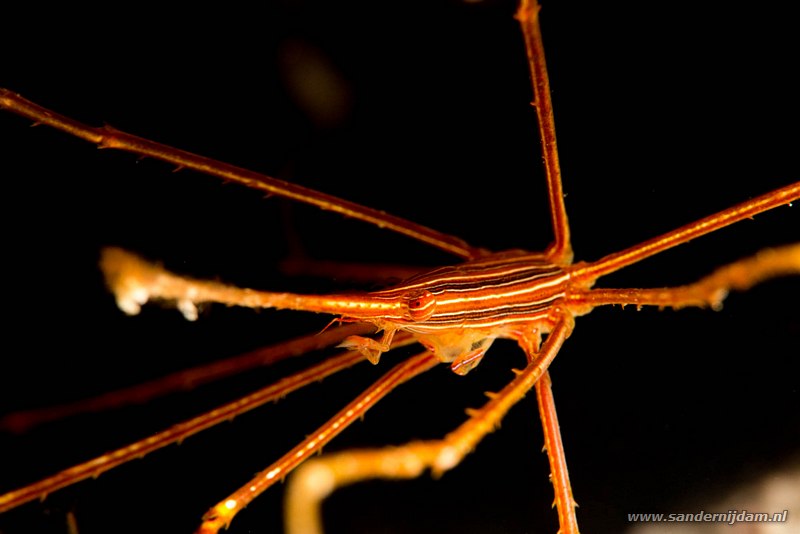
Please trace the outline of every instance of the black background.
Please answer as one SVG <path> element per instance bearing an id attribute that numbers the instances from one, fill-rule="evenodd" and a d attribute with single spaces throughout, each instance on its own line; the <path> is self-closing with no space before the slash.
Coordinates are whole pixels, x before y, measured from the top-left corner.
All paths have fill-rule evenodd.
<path id="1" fill-rule="evenodd" d="M 347 6 L 284 2 L 267 6 L 266 12 L 210 11 L 167 17 L 160 12 L 50 13 L 6 18 L 0 85 L 84 122 L 115 127 L 380 208 L 496 250 L 514 247 L 542 249 L 550 236 L 524 52 L 510 3 Z M 122 245 L 184 273 L 267 289 L 326 291 L 339 285 L 284 278 L 277 269 L 292 231 L 316 258 L 437 265 L 453 258 L 366 225 L 272 199 L 192 173 L 94 147 L 9 115 L 0 116 L 3 219 L 4 348 L 2 355 L 1 411 L 60 404 L 324 327 L 329 318 L 209 307 L 197 323 L 188 323 L 174 310 L 149 307 L 135 319 L 122 316 L 107 293 L 96 265 L 101 246 Z M 591 260 L 800 178 L 796 60 L 799 44 L 788 13 L 688 7 L 569 6 L 545 4 L 542 19 L 576 259 Z M 619 532 L 629 512 L 696 510 L 740 483 L 796 461 L 800 448 L 797 281 L 784 278 L 729 298 L 722 312 L 601 309 L 582 319 L 551 369 L 582 531 Z M 65 513 L 75 511 L 80 532 L 193 531 L 202 513 L 312 430 L 391 364 L 387 356 L 379 368 L 356 369 L 252 414 L 0 517 L 0 532 L 66 532 Z M 366 483 L 340 491 L 324 504 L 328 532 L 553 532 L 557 529 L 535 401 L 525 398 L 461 466 L 438 480 Z M 73 418 L 20 435 L 0 434 L 2 489 L 13 488 L 132 441 L 274 380 L 281 369 L 268 370 L 144 406 Z M 481 404 L 483 391 L 498 389 L 524 361 L 514 344 L 497 343 L 477 371 L 462 379 L 442 367 L 398 390 L 326 450 L 440 437 L 464 420 L 463 409 Z M 781 208 L 604 279 L 603 286 L 656 286 L 690 282 L 719 265 L 798 237 L 796 208 Z M 298 104 L 299 87 L 286 76 L 289 62 L 304 66 L 320 56 L 339 79 L 343 100 L 333 118 L 325 121 Z M 282 487 L 276 487 L 235 518 L 230 533 L 279 531 Z"/>

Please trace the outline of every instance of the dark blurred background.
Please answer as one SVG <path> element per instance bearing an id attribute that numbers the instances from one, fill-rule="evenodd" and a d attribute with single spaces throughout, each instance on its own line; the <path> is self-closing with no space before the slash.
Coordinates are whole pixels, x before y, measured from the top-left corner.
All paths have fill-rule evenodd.
<path id="1" fill-rule="evenodd" d="M 253 11 L 224 9 L 166 15 L 160 11 L 12 13 L 3 21 L 1 85 L 88 124 L 105 124 L 388 211 L 493 249 L 545 247 L 551 237 L 525 57 L 511 2 L 339 5 L 331 2 L 283 1 Z M 132 319 L 118 311 L 97 270 L 99 250 L 108 245 L 123 246 L 185 274 L 267 289 L 315 292 L 354 287 L 351 282 L 286 278 L 277 267 L 295 242 L 317 259 L 439 265 L 454 259 L 393 234 L 192 173 L 92 146 L 10 115 L 1 115 L 5 339 L 0 375 L 0 412 L 59 405 L 323 328 L 329 317 L 208 307 L 190 324 L 175 310 L 151 306 Z M 800 178 L 796 63 L 799 41 L 786 12 L 665 6 L 572 5 L 548 2 L 541 12 L 576 260 L 592 260 Z M 797 279 L 783 279 L 728 298 L 722 312 L 600 309 L 580 320 L 551 370 L 582 531 L 621 532 L 629 512 L 692 511 L 769 470 L 796 463 L 800 447 Z M 319 425 L 392 364 L 388 355 L 378 368 L 358 368 L 160 452 L 0 517 L 0 532 L 66 532 L 66 513 L 74 512 L 80 532 L 193 531 L 203 513 Z M 529 395 L 461 466 L 438 480 L 366 483 L 338 492 L 324 504 L 328 532 L 555 532 L 557 528 L 535 400 Z M 152 433 L 271 382 L 290 368 L 281 366 L 142 406 L 71 418 L 20 434 L 0 433 L 0 490 L 14 488 Z M 326 450 L 382 445 L 442 436 L 464 420 L 464 409 L 482 404 L 484 391 L 499 389 L 524 359 L 513 343 L 497 343 L 478 369 L 462 379 L 443 366 L 399 389 Z M 690 282 L 723 264 L 765 248 L 798 240 L 797 207 L 781 208 L 616 274 L 601 283 L 609 287 L 658 286 Z M 276 487 L 235 518 L 229 533 L 280 531 L 282 487 Z"/>

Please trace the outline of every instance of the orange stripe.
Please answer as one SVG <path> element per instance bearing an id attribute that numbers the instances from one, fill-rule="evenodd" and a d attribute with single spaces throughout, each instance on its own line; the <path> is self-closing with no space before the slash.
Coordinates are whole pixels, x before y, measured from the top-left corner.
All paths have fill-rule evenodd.
<path id="1" fill-rule="evenodd" d="M 369 297 L 381 300 L 394 301 L 413 291 L 427 291 L 435 297 L 435 309 L 432 315 L 424 321 L 416 322 L 410 319 L 398 320 L 398 326 L 417 333 L 430 333 L 455 328 L 488 328 L 543 319 L 549 314 L 551 305 L 557 300 L 564 297 L 569 276 L 564 270 L 541 260 L 541 256 L 503 254 L 455 266 L 441 268 L 413 278 L 401 285 L 391 289 L 370 293 Z"/>

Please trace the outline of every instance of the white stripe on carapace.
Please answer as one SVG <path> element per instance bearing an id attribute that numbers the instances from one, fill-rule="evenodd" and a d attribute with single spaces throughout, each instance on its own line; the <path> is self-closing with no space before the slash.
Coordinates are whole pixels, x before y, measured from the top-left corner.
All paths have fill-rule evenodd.
<path id="1" fill-rule="evenodd" d="M 525 256 L 511 257 L 505 256 L 497 258 L 484 259 L 452 267 L 447 267 L 413 278 L 397 287 L 372 293 L 368 296 L 378 300 L 394 301 L 415 291 L 425 291 L 435 297 L 435 308 L 431 316 L 422 321 L 402 321 L 402 328 L 419 333 L 442 331 L 455 328 L 488 328 L 510 324 L 541 320 L 548 315 L 550 306 L 557 300 L 565 296 L 569 273 L 536 257 Z"/>

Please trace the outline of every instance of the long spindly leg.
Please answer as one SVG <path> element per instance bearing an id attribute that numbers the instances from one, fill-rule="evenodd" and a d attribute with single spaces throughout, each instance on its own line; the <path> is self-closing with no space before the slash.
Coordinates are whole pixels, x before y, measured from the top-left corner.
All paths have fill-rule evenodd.
<path id="1" fill-rule="evenodd" d="M 107 411 L 129 405 L 141 404 L 177 391 L 186 391 L 216 381 L 243 373 L 258 367 L 268 366 L 292 357 L 303 355 L 336 345 L 348 337 L 365 335 L 376 330 L 373 325 L 361 323 L 352 323 L 329 329 L 316 335 L 307 335 L 273 345 L 262 347 L 252 351 L 232 357 L 183 370 L 149 381 L 99 395 L 60 405 L 13 412 L 0 417 L 0 430 L 21 433 L 39 425 L 84 413 Z"/>
<path id="2" fill-rule="evenodd" d="M 107 126 L 97 128 L 89 126 L 44 108 L 6 89 L 0 88 L 0 109 L 5 109 L 31 120 L 36 124 L 45 124 L 95 144 L 99 147 L 121 150 L 171 163 L 179 169 L 190 169 L 259 190 L 269 194 L 308 204 L 403 234 L 466 259 L 476 258 L 486 253 L 483 249 L 471 246 L 459 238 L 426 227 L 387 213 L 301 186 L 144 139 Z"/>
<path id="3" fill-rule="evenodd" d="M 599 278 L 659 253 L 730 225 L 753 217 L 759 214 L 784 205 L 790 206 L 800 198 L 800 181 L 766 193 L 653 238 L 621 251 L 610 254 L 596 261 L 576 264 L 572 269 L 572 278 L 577 281 L 581 281 L 589 287 Z"/>
<path id="4" fill-rule="evenodd" d="M 549 372 L 545 372 L 541 378 L 536 384 L 536 393 L 540 416 L 543 427 L 545 440 L 545 447 L 549 460 L 551 472 L 551 481 L 554 487 L 555 497 L 554 503 L 557 509 L 561 534 L 578 534 L 579 531 L 575 511 L 577 504 L 573 496 L 566 461 L 566 457 L 560 431 L 551 384 Z"/>
<path id="5" fill-rule="evenodd" d="M 291 534 L 313 534 L 322 532 L 320 509 L 321 501 L 338 487 L 373 478 L 405 479 L 418 477 L 428 468 L 437 476 L 456 466 L 485 436 L 496 428 L 510 408 L 530 390 L 543 375 L 573 328 L 572 316 L 566 315 L 561 318 L 539 351 L 523 371 L 516 371 L 517 376 L 499 392 L 489 395 L 490 399 L 481 409 L 468 410 L 469 419 L 441 440 L 412 442 L 402 446 L 370 450 L 345 451 L 310 460 L 299 469 L 290 481 L 287 491 L 286 504 L 287 531 Z"/>
<path id="6" fill-rule="evenodd" d="M 365 414 L 368 409 L 399 385 L 417 375 L 434 367 L 438 362 L 431 352 L 426 351 L 396 366 L 313 433 L 274 463 L 259 473 L 248 483 L 209 510 L 204 517 L 198 532 L 202 534 L 217 533 L 220 529 L 228 526 L 236 514 L 262 493 L 276 482 L 281 480 L 300 464 L 316 453 L 342 431 Z"/>
<path id="7" fill-rule="evenodd" d="M 572 262 L 572 251 L 569 226 L 566 212 L 556 138 L 554 117 L 551 99 L 549 82 L 539 22 L 539 6 L 536 0 L 523 0 L 520 4 L 516 17 L 520 23 L 526 46 L 533 88 L 533 105 L 536 111 L 543 159 L 545 168 L 554 240 L 545 253 L 554 264 L 565 265 Z"/>
<path id="8" fill-rule="evenodd" d="M 549 82 L 539 21 L 539 7 L 537 0 L 521 0 L 516 16 L 520 23 L 525 41 L 533 87 L 533 105 L 536 111 L 543 159 L 545 168 L 554 238 L 553 242 L 544 252 L 551 262 L 561 265 L 569 265 L 573 261 L 569 225 L 565 207 Z M 613 254 L 588 266 L 580 275 L 592 280 L 652 255 L 728 225 L 783 204 L 787 204 L 800 198 L 800 183 L 796 183 L 762 196 L 663 235 L 621 252 Z"/>
<path id="9" fill-rule="evenodd" d="M 723 300 L 730 290 L 746 290 L 763 281 L 780 276 L 800 274 L 800 243 L 777 248 L 764 250 L 754 256 L 742 259 L 717 269 L 709 275 L 694 283 L 678 287 L 647 289 L 596 289 L 570 296 L 570 302 L 580 306 L 594 306 L 614 304 L 643 306 L 652 305 L 662 307 L 681 308 L 690 306 L 720 308 Z"/>
<path id="10" fill-rule="evenodd" d="M 170 428 L 129 445 L 125 446 L 41 480 L 0 496 L 0 513 L 36 499 L 43 498 L 52 492 L 83 480 L 97 476 L 117 466 L 140 457 L 171 444 L 180 442 L 192 435 L 272 401 L 278 400 L 290 393 L 362 361 L 364 357 L 357 352 L 348 351 L 281 380 L 254 393 L 196 417 L 175 425 Z M 401 334 L 395 337 L 393 347 L 397 347 L 413 342 L 412 336 Z M 301 348 L 301 341 L 294 340 L 280 345 L 280 350 L 291 350 Z"/>

